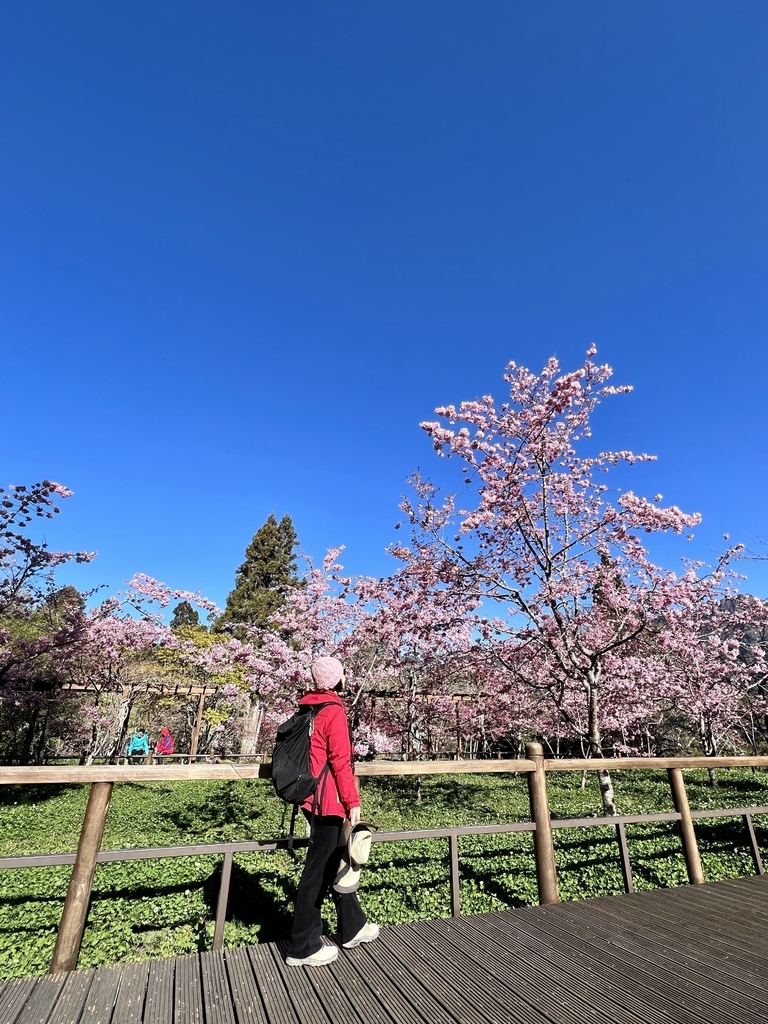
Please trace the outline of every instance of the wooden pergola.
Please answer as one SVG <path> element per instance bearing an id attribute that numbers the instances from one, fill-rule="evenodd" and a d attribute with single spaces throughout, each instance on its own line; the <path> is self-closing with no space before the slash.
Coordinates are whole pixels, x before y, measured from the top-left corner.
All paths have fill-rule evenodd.
<path id="1" fill-rule="evenodd" d="M 63 685 L 59 692 L 80 695 L 87 693 L 101 693 L 105 692 L 142 695 L 150 694 L 162 697 L 176 697 L 187 698 L 197 696 L 198 701 L 190 745 L 189 755 L 184 755 L 196 758 L 206 698 L 217 693 L 223 689 L 222 685 L 196 682 L 172 682 L 148 680 L 141 683 L 134 683 L 107 691 L 102 687 L 86 684 L 69 682 Z"/>

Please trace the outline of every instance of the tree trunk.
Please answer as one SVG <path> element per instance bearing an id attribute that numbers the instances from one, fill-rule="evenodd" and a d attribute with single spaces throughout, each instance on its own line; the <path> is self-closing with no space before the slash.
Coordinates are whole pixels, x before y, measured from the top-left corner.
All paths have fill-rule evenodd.
<path id="1" fill-rule="evenodd" d="M 599 720 L 599 686 L 596 672 L 594 677 L 589 681 L 588 688 L 589 743 L 590 755 L 595 758 L 603 758 L 603 753 Z M 611 776 L 607 770 L 598 770 L 598 776 L 604 816 L 614 816 L 618 813 Z"/>
<path id="2" fill-rule="evenodd" d="M 711 757 L 716 756 L 717 749 L 710 722 L 706 716 L 702 714 L 699 719 L 699 737 L 701 746 L 705 756 Z M 718 787 L 718 780 L 715 768 L 709 768 L 708 773 L 709 783 L 712 788 Z"/>
<path id="3" fill-rule="evenodd" d="M 607 816 L 616 816 L 618 813 L 612 781 L 609 771 L 605 770 L 599 770 L 598 776 L 604 813 Z"/>
<path id="4" fill-rule="evenodd" d="M 28 765 L 30 761 L 33 742 L 40 710 L 38 705 L 32 711 L 25 735 L 20 754 L 19 763 L 22 765 Z"/>
<path id="5" fill-rule="evenodd" d="M 258 753 L 262 725 L 264 716 L 263 707 L 260 701 L 257 700 L 252 703 L 245 721 L 242 738 L 241 747 L 241 753 L 245 755 L 254 756 Z"/>
<path id="6" fill-rule="evenodd" d="M 35 758 L 35 764 L 41 765 L 45 746 L 47 744 L 51 714 L 50 701 L 47 706 L 40 735 L 37 744 Z"/>
<path id="7" fill-rule="evenodd" d="M 120 708 L 118 720 L 118 726 L 116 730 L 116 738 L 112 748 L 107 755 L 107 759 L 111 762 L 118 758 L 122 751 L 126 739 L 128 722 L 135 698 L 131 692 L 125 695 Z M 94 754 L 90 751 L 88 759 L 88 764 L 92 763 Z"/>

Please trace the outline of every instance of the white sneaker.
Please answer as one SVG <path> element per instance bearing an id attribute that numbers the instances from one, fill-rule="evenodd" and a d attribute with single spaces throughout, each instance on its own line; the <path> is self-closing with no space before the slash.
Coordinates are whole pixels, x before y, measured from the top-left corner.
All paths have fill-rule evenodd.
<path id="1" fill-rule="evenodd" d="M 344 948 L 349 949 L 353 948 L 363 943 L 371 942 L 378 938 L 380 929 L 378 925 L 368 921 L 353 938 L 342 944 Z"/>
<path id="2" fill-rule="evenodd" d="M 300 966 L 321 966 L 332 963 L 338 956 L 339 952 L 338 947 L 331 945 L 323 945 L 318 951 L 304 958 L 299 958 L 288 956 L 286 958 L 286 964 L 293 967 Z"/>

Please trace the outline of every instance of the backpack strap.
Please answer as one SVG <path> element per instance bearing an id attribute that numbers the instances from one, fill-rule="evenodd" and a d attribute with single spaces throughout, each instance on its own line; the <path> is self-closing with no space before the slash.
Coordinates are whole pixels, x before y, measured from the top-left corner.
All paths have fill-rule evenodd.
<path id="1" fill-rule="evenodd" d="M 313 794 L 310 824 L 309 845 L 313 842 L 315 830 L 315 820 L 318 813 L 318 803 L 321 807 L 328 775 L 330 771 L 330 762 L 327 760 L 318 778 L 318 785 Z M 320 791 L 320 797 L 318 801 L 318 791 Z"/>
<path id="2" fill-rule="evenodd" d="M 312 804 L 310 816 L 310 825 L 309 844 L 313 842 L 315 823 L 315 819 L 317 815 L 318 799 L 318 790 L 322 787 L 320 798 L 320 805 L 324 795 L 325 785 L 330 768 L 330 763 L 327 759 L 318 777 L 318 783 L 312 797 Z M 294 804 L 290 824 L 287 850 L 293 850 L 295 824 L 300 804 Z M 312 716 L 312 729 L 314 726 L 314 720 L 319 712 L 326 707 L 337 706 L 336 702 L 323 702 L 316 705 L 305 705 Z"/>

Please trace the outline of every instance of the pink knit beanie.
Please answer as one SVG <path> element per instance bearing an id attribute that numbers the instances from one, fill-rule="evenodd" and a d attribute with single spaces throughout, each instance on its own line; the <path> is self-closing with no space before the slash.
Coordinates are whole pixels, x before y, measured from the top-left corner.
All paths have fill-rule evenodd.
<path id="1" fill-rule="evenodd" d="M 333 689 L 340 681 L 344 672 L 342 664 L 338 659 L 331 657 L 323 657 L 316 660 L 311 667 L 311 672 L 314 688 L 318 690 L 327 689 Z"/>

